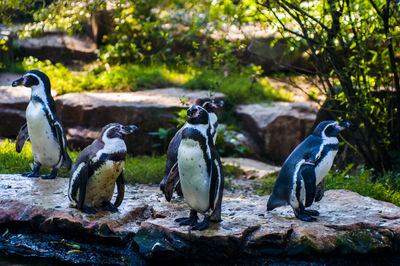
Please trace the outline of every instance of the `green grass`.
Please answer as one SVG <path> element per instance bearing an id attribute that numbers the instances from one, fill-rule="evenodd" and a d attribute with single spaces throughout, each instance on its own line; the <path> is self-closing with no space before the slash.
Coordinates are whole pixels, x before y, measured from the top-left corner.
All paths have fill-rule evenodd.
<path id="1" fill-rule="evenodd" d="M 128 156 L 126 160 L 124 173 L 125 177 L 126 183 L 130 184 L 134 184 L 135 182 L 142 183 L 150 183 L 157 184 L 161 181 L 163 177 L 163 173 L 166 160 L 166 155 L 161 156 L 138 156 L 134 157 Z"/>
<path id="2" fill-rule="evenodd" d="M 143 183 L 159 183 L 163 176 L 164 165 L 166 160 L 166 156 L 138 156 L 134 157 L 127 155 L 124 171 L 126 183 L 133 184 L 136 182 Z M 26 143 L 21 153 L 17 153 L 15 149 L 15 143 L 6 139 L 0 143 L 0 174 L 20 174 L 26 172 L 31 171 L 33 167 L 33 159 L 30 142 Z M 69 177 L 70 173 L 68 170 L 62 169 L 58 172 L 58 177 Z M 69 149 L 68 153 L 73 161 L 75 161 L 80 151 L 70 151 Z M 42 166 L 41 173 L 42 174 L 50 173 L 51 169 Z"/>
<path id="3" fill-rule="evenodd" d="M 400 206 L 400 174 L 395 174 L 387 175 L 377 178 L 376 182 L 372 182 L 372 173 L 370 170 L 362 169 L 357 173 L 350 176 L 349 172 L 354 165 L 350 165 L 344 170 L 332 169 L 325 178 L 325 183 L 326 185 L 325 190 L 336 189 L 345 189 L 356 192 L 363 196 L 367 196 L 375 199 L 393 203 L 398 206 Z M 271 193 L 277 176 L 270 176 L 254 182 L 253 187 L 255 191 L 258 195 L 265 195 Z"/>
<path id="4" fill-rule="evenodd" d="M 136 65 L 130 64 L 110 66 L 101 64 L 94 64 L 86 67 L 85 71 L 73 71 L 59 63 L 53 64 L 49 61 L 41 61 L 33 57 L 29 57 L 24 59 L 22 63 L 15 64 L 14 70 L 18 69 L 18 73 L 23 69 L 26 71 L 32 69 L 38 69 L 45 73 L 49 76 L 52 85 L 52 89 L 56 91 L 58 95 L 75 92 L 90 91 L 133 91 L 160 88 L 164 88 L 173 86 L 178 87 L 183 87 L 192 90 L 205 90 L 222 92 L 227 95 L 227 100 L 232 106 L 241 103 L 251 103 L 271 101 L 275 100 L 290 101 L 291 94 L 283 88 L 275 88 L 270 85 L 265 78 L 261 78 L 253 79 L 253 76 L 245 73 L 228 75 L 227 76 L 221 71 L 202 69 L 194 69 L 190 67 L 180 71 L 169 68 L 164 65 Z"/>
<path id="5" fill-rule="evenodd" d="M 379 177 L 374 183 L 372 180 L 372 174 L 371 170 L 361 169 L 360 172 L 355 175 L 350 175 L 349 172 L 352 169 L 353 165 L 349 165 L 345 170 L 341 171 L 337 169 L 333 169 L 325 178 L 326 190 L 333 189 L 347 189 L 358 193 L 363 196 L 367 196 L 379 200 L 390 202 L 400 207 L 400 174 L 392 174 Z"/>

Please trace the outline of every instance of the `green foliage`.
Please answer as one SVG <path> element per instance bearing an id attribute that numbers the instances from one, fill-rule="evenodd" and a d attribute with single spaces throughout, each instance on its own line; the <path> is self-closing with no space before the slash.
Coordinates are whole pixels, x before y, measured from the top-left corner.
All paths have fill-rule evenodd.
<path id="1" fill-rule="evenodd" d="M 144 183 L 159 183 L 163 176 L 164 167 L 166 160 L 166 156 L 139 156 L 133 157 L 128 154 L 126 160 L 124 171 L 125 179 L 128 184 L 134 184 L 135 182 Z M 33 170 L 33 158 L 31 150 L 31 145 L 29 140 L 25 145 L 21 153 L 17 153 L 15 149 L 15 143 L 6 139 L 0 143 L 0 166 L 1 164 L 0 173 L 3 174 L 19 174 Z M 70 172 L 64 169 L 60 169 L 57 177 L 69 177 Z M 80 153 L 79 151 L 73 151 L 69 150 L 68 153 L 74 162 Z M 41 170 L 41 174 L 50 173 L 51 169 L 42 166 Z"/>
<path id="2" fill-rule="evenodd" d="M 356 175 L 349 174 L 349 171 L 352 169 L 353 165 L 350 165 L 343 171 L 336 169 L 331 170 L 329 174 L 325 178 L 326 190 L 333 189 L 347 189 L 358 193 L 361 195 L 371 197 L 375 199 L 390 202 L 400 207 L 400 175 L 398 174 L 385 175 L 379 178 L 376 182 L 372 182 L 372 170 L 363 169 Z"/>
<path id="3" fill-rule="evenodd" d="M 137 182 L 146 184 L 150 183 L 157 184 L 161 181 L 163 177 L 163 173 L 166 160 L 166 155 L 161 156 L 137 156 L 135 157 L 127 156 L 124 172 L 126 183 L 133 184 Z"/>
<path id="4" fill-rule="evenodd" d="M 277 177 L 276 173 L 271 174 L 267 175 L 260 180 L 256 180 L 252 185 L 255 192 L 257 194 L 260 196 L 261 196 L 272 193 L 273 188 Z"/>
<path id="5" fill-rule="evenodd" d="M 215 145 L 217 150 L 221 157 L 246 157 L 254 152 L 245 144 L 241 144 L 239 139 L 236 137 L 237 131 L 235 131 L 236 127 L 231 125 L 226 127 L 219 125 L 217 130 L 218 130 L 216 141 Z"/>
<path id="6" fill-rule="evenodd" d="M 399 20 L 400 10 L 396 1 L 376 0 L 357 0 L 353 1 L 341 0 L 330 1 L 326 0 L 308 2 L 293 0 L 276 0 L 259 3 L 260 11 L 266 15 L 266 20 L 275 25 L 285 38 L 291 40 L 293 46 L 307 45 L 321 84 L 321 91 L 330 99 L 335 100 L 338 104 L 330 112 L 337 120 L 350 120 L 355 122 L 360 129 L 361 141 L 357 141 L 355 146 L 357 150 L 363 157 L 368 166 L 382 173 L 394 169 L 388 154 L 393 151 L 398 152 L 400 148 L 400 95 L 399 63 L 394 56 L 400 52 Z"/>
<path id="7" fill-rule="evenodd" d="M 33 170 L 33 156 L 31 150 L 31 145 L 29 140 L 25 145 L 21 153 L 17 153 L 15 147 L 15 143 L 10 141 L 6 139 L 0 143 L 0 173 L 5 174 L 20 174 Z M 68 177 L 70 172 L 64 169 L 60 169 L 58 176 L 61 177 Z M 75 151 L 67 151 L 73 161 L 75 160 L 79 153 Z M 52 169 L 41 167 L 41 174 L 48 174 Z"/>

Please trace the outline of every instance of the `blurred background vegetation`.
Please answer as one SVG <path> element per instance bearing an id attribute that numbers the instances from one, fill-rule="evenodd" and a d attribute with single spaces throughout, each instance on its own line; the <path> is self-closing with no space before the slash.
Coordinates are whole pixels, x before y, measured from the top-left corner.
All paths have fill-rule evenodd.
<path id="1" fill-rule="evenodd" d="M 59 95 L 70 92 L 96 90 L 129 91 L 176 86 L 194 90 L 202 89 L 226 93 L 229 105 L 224 119 L 239 129 L 230 112 L 239 103 L 267 102 L 275 100 L 292 101 L 293 92 L 283 88 L 274 88 L 268 81 L 282 78 L 295 87 L 299 76 L 309 78 L 314 89 L 306 91 L 309 100 L 316 101 L 321 107 L 317 117 L 317 122 L 328 119 L 352 121 L 354 127 L 351 134 L 344 134 L 342 138 L 362 160 L 366 170 L 358 173 L 359 178 L 367 176 L 370 183 L 379 182 L 394 191 L 399 188 L 396 182 L 381 181 L 397 178 L 400 170 L 400 93 L 399 72 L 400 50 L 400 9 L 397 1 L 385 0 L 325 0 L 311 1 L 289 0 L 187 0 L 164 0 L 107 1 L 93 0 L 74 1 L 54 0 L 32 1 L 5 0 L 0 2 L 0 22 L 6 29 L 12 29 L 14 39 L 38 37 L 61 32 L 76 36 L 88 36 L 96 45 L 96 57 L 90 63 L 58 62 L 24 56 L 16 44 L 7 44 L 7 35 L 1 35 L 0 44 L 2 51 L 12 50 L 12 57 L 1 61 L 0 69 L 4 71 L 23 72 L 28 69 L 39 68 L 52 76 L 53 87 Z M 266 61 L 258 54 L 260 43 L 254 32 L 261 32 L 269 41 L 260 45 L 278 49 L 290 59 L 301 55 L 304 64 L 287 64 L 283 61 Z M 338 180 L 335 187 L 341 187 Z M 157 134 L 169 134 L 163 131 Z"/>

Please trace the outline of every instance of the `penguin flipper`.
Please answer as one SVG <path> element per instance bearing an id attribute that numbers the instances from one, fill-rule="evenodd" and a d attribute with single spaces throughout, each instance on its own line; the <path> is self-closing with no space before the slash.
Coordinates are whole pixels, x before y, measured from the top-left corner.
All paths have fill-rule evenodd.
<path id="1" fill-rule="evenodd" d="M 121 172 L 121 173 L 118 177 L 116 181 L 117 185 L 117 196 L 114 205 L 116 206 L 114 207 L 119 207 L 121 204 L 124 198 L 125 190 L 125 182 L 123 172 Z"/>
<path id="2" fill-rule="evenodd" d="M 86 206 L 84 206 L 84 202 L 86 194 L 86 187 L 88 179 L 88 166 L 86 163 L 81 169 L 79 173 L 78 172 L 79 184 L 79 197 L 77 207 L 80 211 L 81 210 Z"/>
<path id="3" fill-rule="evenodd" d="M 164 194 L 168 202 L 169 201 L 170 201 L 173 193 L 180 180 L 179 179 L 179 173 L 178 162 L 176 162 L 172 167 L 166 179 L 166 180 L 164 188 Z"/>
<path id="4" fill-rule="evenodd" d="M 299 174 L 304 181 L 306 198 L 305 203 L 305 207 L 309 207 L 314 201 L 316 193 L 316 185 L 315 166 L 313 165 L 303 165 L 300 170 Z"/>
<path id="5" fill-rule="evenodd" d="M 16 139 L 16 150 L 19 154 L 21 152 L 26 142 L 29 138 L 28 128 L 26 122 L 20 129 L 18 135 Z"/>
<path id="6" fill-rule="evenodd" d="M 61 149 L 61 153 L 64 160 L 63 161 L 63 166 L 68 169 L 70 169 L 72 164 L 72 162 L 67 152 L 66 144 L 66 140 L 64 132 L 60 122 L 56 120 L 53 123 L 53 128 L 54 126 L 57 138 L 57 139 Z"/>
<path id="7" fill-rule="evenodd" d="M 315 202 L 317 202 L 321 200 L 323 198 L 324 194 L 325 186 L 325 182 L 323 178 L 322 181 L 317 185 L 315 198 Z"/>

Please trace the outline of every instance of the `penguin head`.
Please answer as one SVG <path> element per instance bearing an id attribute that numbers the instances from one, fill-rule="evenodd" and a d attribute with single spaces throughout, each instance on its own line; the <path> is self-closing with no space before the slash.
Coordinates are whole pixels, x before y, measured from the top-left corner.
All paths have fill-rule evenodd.
<path id="1" fill-rule="evenodd" d="M 208 124 L 209 122 L 209 114 L 206 109 L 198 105 L 192 105 L 187 111 L 188 119 L 188 123 L 193 124 Z"/>
<path id="2" fill-rule="evenodd" d="M 46 93 L 50 94 L 50 90 L 51 86 L 50 85 L 50 81 L 46 74 L 38 70 L 31 70 L 27 72 L 22 76 L 22 77 L 12 82 L 12 87 L 14 87 L 22 85 L 26 87 L 30 87 L 34 90 L 43 88 Z"/>
<path id="3" fill-rule="evenodd" d="M 217 110 L 224 107 L 225 103 L 225 101 L 223 100 L 217 100 L 206 97 L 207 98 L 200 98 L 195 101 L 195 105 L 198 105 L 203 107 L 207 112 L 212 113 L 216 113 Z"/>
<path id="4" fill-rule="evenodd" d="M 118 123 L 113 123 L 106 125 L 102 130 L 100 137 L 102 139 L 106 138 L 107 139 L 117 138 L 124 139 L 125 136 L 134 132 L 138 130 L 138 127 L 134 125 L 125 126 Z"/>
<path id="5" fill-rule="evenodd" d="M 342 122 L 338 123 L 338 122 L 331 120 L 327 120 L 329 121 L 323 121 L 314 129 L 313 134 L 314 135 L 324 138 L 329 137 L 337 137 L 341 131 L 345 129 L 350 127 L 350 122 Z"/>

